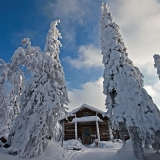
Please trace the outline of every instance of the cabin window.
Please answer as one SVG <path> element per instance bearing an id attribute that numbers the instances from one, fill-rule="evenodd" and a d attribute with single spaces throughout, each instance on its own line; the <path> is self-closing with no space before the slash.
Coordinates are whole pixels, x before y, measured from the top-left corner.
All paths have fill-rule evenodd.
<path id="1" fill-rule="evenodd" d="M 83 117 L 87 117 L 88 115 L 88 113 L 86 111 L 84 114 L 83 112 Z"/>

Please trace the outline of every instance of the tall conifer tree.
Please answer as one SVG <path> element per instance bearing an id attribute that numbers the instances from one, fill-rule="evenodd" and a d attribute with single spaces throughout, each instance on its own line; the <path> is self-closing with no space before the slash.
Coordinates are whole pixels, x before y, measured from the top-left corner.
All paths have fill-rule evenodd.
<path id="1" fill-rule="evenodd" d="M 51 23 L 51 27 L 48 34 L 47 39 L 45 50 L 45 53 L 42 53 L 38 47 L 32 47 L 29 39 L 24 39 L 22 42 L 25 48 L 19 48 L 15 53 L 12 60 L 19 58 L 23 58 L 20 62 L 26 65 L 27 68 L 31 75 L 30 79 L 26 85 L 24 91 L 20 97 L 20 114 L 16 117 L 14 125 L 10 132 L 9 137 L 10 148 L 9 149 L 12 154 L 16 153 L 21 157 L 29 158 L 42 153 L 45 147 L 47 142 L 47 138 L 53 139 L 54 135 L 54 128 L 62 112 L 65 112 L 64 104 L 68 104 L 68 92 L 65 83 L 64 75 L 62 67 L 58 56 L 59 52 L 59 47 L 61 44 L 59 40 L 60 34 L 56 26 L 58 24 L 58 20 Z"/>
<path id="2" fill-rule="evenodd" d="M 139 158 L 143 158 L 142 140 L 145 140 L 151 138 L 151 136 L 155 134 L 155 130 L 158 130 L 160 126 L 159 110 L 153 102 L 151 97 L 147 93 L 143 87 L 143 76 L 140 72 L 138 68 L 133 65 L 132 61 L 128 58 L 128 54 L 122 38 L 119 32 L 119 26 L 115 22 L 113 18 L 109 8 L 107 4 L 102 4 L 102 9 L 100 22 L 101 34 L 101 47 L 103 58 L 103 63 L 105 68 L 103 77 L 104 77 L 103 87 L 104 89 L 104 93 L 106 96 L 106 102 L 107 114 L 111 122 L 114 129 L 118 129 L 122 135 L 123 140 L 123 129 L 127 128 L 131 137 L 134 154 Z"/>
<path id="3" fill-rule="evenodd" d="M 1 113 L 0 120 L 1 123 L 0 128 L 0 137 L 4 137 L 6 140 L 15 118 L 18 115 L 19 111 L 19 107 L 18 98 L 21 93 L 23 84 L 23 73 L 19 68 L 18 66 L 14 67 L 12 63 L 6 63 L 4 60 L 0 59 L 1 62 L 0 67 L 0 102 L 2 102 L 0 105 L 0 115 Z M 11 91 L 8 91 L 10 88 L 5 87 L 8 85 L 12 87 Z M 10 93 L 7 93 L 8 92 Z"/>
<path id="4" fill-rule="evenodd" d="M 8 66 L 6 62 L 4 60 L 0 59 L 0 138 L 2 138 L 2 137 L 6 139 L 8 135 L 9 131 L 9 122 L 8 113 L 9 113 L 7 105 L 7 99 L 6 88 L 5 84 L 7 77 L 8 70 Z"/>

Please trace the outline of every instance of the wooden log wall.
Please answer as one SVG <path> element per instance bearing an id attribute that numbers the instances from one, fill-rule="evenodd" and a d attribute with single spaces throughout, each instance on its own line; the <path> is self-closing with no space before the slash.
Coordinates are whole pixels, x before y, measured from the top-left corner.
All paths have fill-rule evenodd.
<path id="1" fill-rule="evenodd" d="M 83 138 L 83 128 L 89 128 L 90 130 L 91 143 L 94 141 L 92 140 L 99 138 L 97 137 L 96 122 L 85 122 L 79 123 L 78 121 L 77 126 L 77 137 L 82 140 Z M 110 140 L 109 133 L 108 123 L 108 119 L 107 117 L 103 117 L 102 114 L 97 113 L 97 115 L 101 120 L 102 118 L 103 122 L 98 122 L 99 126 L 100 139 L 101 141 L 105 141 Z M 64 139 L 64 140 L 75 139 L 75 124 L 70 122 L 75 118 L 75 116 L 72 116 L 68 117 L 68 120 L 65 120 Z M 96 116 L 96 112 L 91 110 L 87 108 L 83 108 L 83 109 L 79 111 L 76 113 L 76 117 L 78 118 L 86 116 Z M 120 138 L 118 132 L 119 131 L 115 131 L 114 138 Z M 129 135 L 126 130 L 126 139 L 129 139 Z M 93 136 L 96 135 L 96 137 Z"/>
<path id="2" fill-rule="evenodd" d="M 85 122 L 80 123 L 77 123 L 77 133 L 78 138 L 82 140 L 83 138 L 83 128 L 89 128 L 90 130 L 91 142 L 92 144 L 93 140 L 98 138 L 97 136 L 96 123 L 96 122 Z M 108 119 L 107 117 L 103 117 L 101 114 L 97 114 L 98 117 L 104 121 L 105 122 L 98 122 L 99 124 L 100 139 L 101 141 L 105 141 L 111 139 L 109 138 L 108 123 Z M 68 117 L 68 122 L 66 119 L 65 122 L 65 129 L 64 133 L 65 133 L 64 139 L 67 140 L 71 139 L 75 139 L 75 127 L 74 123 L 68 123 L 71 122 L 73 118 L 75 118 L 73 115 L 72 117 Z M 76 113 L 76 116 L 77 118 L 84 117 L 84 115 L 92 116 L 96 116 L 96 112 L 88 109 L 86 108 L 84 108 Z M 95 135 L 96 137 L 94 137 Z"/>

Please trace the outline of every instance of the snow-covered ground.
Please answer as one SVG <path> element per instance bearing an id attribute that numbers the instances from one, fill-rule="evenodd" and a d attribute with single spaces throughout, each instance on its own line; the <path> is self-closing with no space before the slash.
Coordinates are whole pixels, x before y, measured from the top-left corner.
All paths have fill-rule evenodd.
<path id="1" fill-rule="evenodd" d="M 67 151 L 65 151 L 62 147 L 61 149 L 60 145 L 54 142 L 52 142 L 50 141 L 47 146 L 43 154 L 29 159 L 34 160 L 67 160 L 67 155 L 68 157 Z M 19 156 L 15 156 L 9 155 L 7 149 L 3 148 L 0 148 L 0 160 L 25 160 L 22 158 L 17 157 Z"/>
<path id="2" fill-rule="evenodd" d="M 111 160 L 140 160 L 138 159 L 134 156 L 132 148 L 131 141 L 129 141 L 131 140 L 127 141 L 125 148 L 122 147 L 122 148 L 118 150 L 116 154 L 115 154 Z M 145 157 L 144 155 L 144 160 L 160 160 L 160 154 L 156 153 L 152 148 L 148 149 L 144 148 L 144 153 Z"/>
<path id="3" fill-rule="evenodd" d="M 69 141 L 64 141 L 63 149 L 61 146 L 60 148 L 60 143 L 57 143 L 49 141 L 47 146 L 46 149 L 43 154 L 35 157 L 31 158 L 31 160 L 138 160 L 134 155 L 132 149 L 131 142 L 127 141 L 126 147 L 121 149 L 122 145 L 122 141 L 112 143 L 111 141 L 104 142 L 99 142 L 99 147 L 95 147 L 94 143 L 88 146 L 84 146 L 79 142 L 75 140 L 67 140 Z M 0 160 L 25 160 L 22 158 L 17 157 L 19 156 L 15 156 L 9 155 L 7 149 L 3 148 L 0 148 Z M 160 154 L 156 153 L 151 149 L 144 149 L 145 155 L 145 160 L 160 160 Z M 80 150 L 72 150 L 73 148 L 76 149 L 82 149 Z"/>

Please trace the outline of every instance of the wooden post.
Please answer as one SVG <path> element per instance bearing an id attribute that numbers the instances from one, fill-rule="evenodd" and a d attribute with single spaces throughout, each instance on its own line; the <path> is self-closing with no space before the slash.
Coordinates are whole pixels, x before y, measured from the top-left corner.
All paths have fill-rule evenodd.
<path id="1" fill-rule="evenodd" d="M 77 123 L 76 112 L 75 115 L 75 138 L 77 141 Z"/>
<path id="2" fill-rule="evenodd" d="M 96 123 L 97 135 L 98 141 L 100 141 L 100 139 L 99 126 L 97 116 L 97 111 L 96 114 Z"/>

